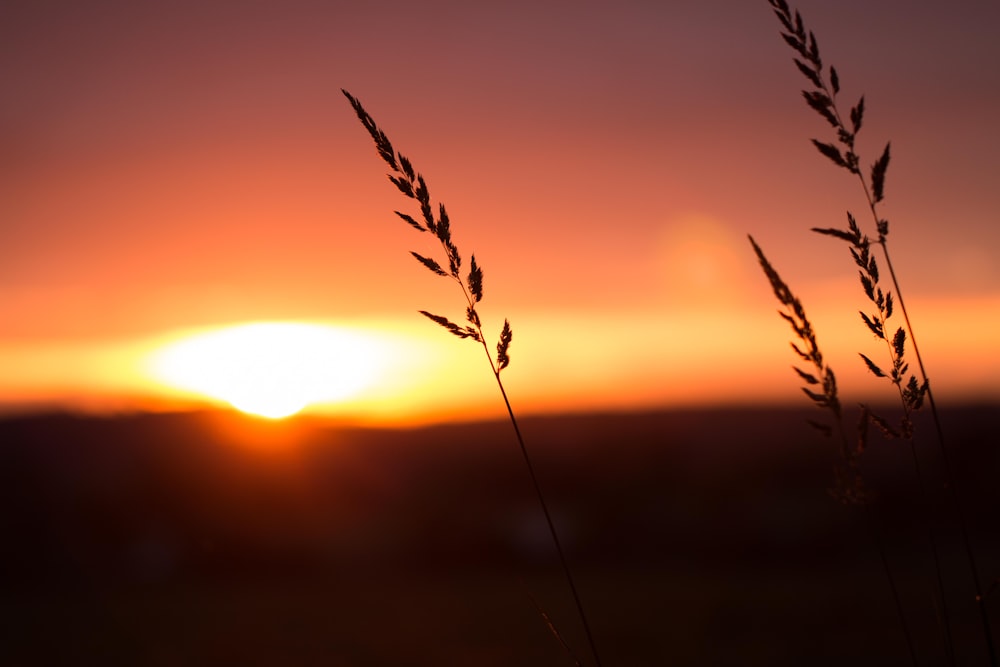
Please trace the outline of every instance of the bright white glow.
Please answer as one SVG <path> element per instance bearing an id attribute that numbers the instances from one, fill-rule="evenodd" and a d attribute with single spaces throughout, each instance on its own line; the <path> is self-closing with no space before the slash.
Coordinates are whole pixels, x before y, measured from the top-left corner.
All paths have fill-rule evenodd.
<path id="1" fill-rule="evenodd" d="M 172 386 L 224 400 L 241 411 L 275 419 L 290 416 L 313 404 L 338 401 L 352 396 L 374 382 L 381 369 L 380 345 L 371 336 L 323 325 L 286 322 L 259 322 L 225 328 L 187 337 L 163 348 L 153 361 L 153 371 L 160 380 Z"/>

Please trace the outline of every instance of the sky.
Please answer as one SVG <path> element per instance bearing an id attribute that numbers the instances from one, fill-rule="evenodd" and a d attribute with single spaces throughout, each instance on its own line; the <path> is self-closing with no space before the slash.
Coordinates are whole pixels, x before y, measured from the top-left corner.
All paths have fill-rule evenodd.
<path id="1" fill-rule="evenodd" d="M 425 272 L 408 254 L 437 249 L 392 214 L 410 205 L 385 178 L 385 167 L 340 90 L 356 95 L 394 143 L 426 177 L 432 198 L 447 205 L 457 246 L 485 267 L 485 298 L 480 310 L 489 337 L 498 335 L 505 317 L 513 323 L 512 365 L 502 374 L 517 410 L 535 412 L 803 400 L 791 368 L 790 334 L 746 238 L 751 233 L 810 312 L 822 348 L 850 397 L 885 397 L 886 387 L 867 375 L 856 353 L 880 354 L 856 312 L 866 306 L 847 247 L 808 228 L 843 226 L 849 209 L 865 222 L 865 201 L 856 181 L 817 154 L 808 139 L 832 140 L 828 126 L 801 101 L 804 84 L 767 2 L 739 0 L 515 2 L 155 2 L 39 0 L 0 8 L 0 405 L 8 411 L 41 405 L 101 411 L 153 408 L 196 399 L 150 376 L 150 357 L 171 341 L 226 326 L 263 321 L 321 322 L 383 345 L 379 369 L 359 391 L 324 408 L 345 418 L 397 421 L 504 415 L 482 348 L 450 336 L 417 313 L 423 309 L 461 320 L 465 306 L 454 284 Z M 867 165 L 892 141 L 883 214 L 891 220 L 890 247 L 935 391 L 944 401 L 1000 400 L 1000 223 L 1000 135 L 994 123 L 1000 115 L 1000 4 L 968 0 L 948 4 L 894 0 L 796 3 L 838 73 L 845 107 L 865 94 L 867 114 L 857 147 Z"/>

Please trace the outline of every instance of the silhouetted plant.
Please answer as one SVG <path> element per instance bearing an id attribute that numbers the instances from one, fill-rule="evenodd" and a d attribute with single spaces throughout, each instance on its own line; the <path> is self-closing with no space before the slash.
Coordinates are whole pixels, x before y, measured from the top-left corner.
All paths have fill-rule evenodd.
<path id="1" fill-rule="evenodd" d="M 450 220 L 443 203 L 439 203 L 436 216 L 424 177 L 414 169 L 411 161 L 395 150 L 387 136 L 377 125 L 358 100 L 345 90 L 342 90 L 362 123 L 373 139 L 379 155 L 392 171 L 387 177 L 403 195 L 416 201 L 420 210 L 419 219 L 400 211 L 393 212 L 411 227 L 421 232 L 428 232 L 436 238 L 444 253 L 444 263 L 415 252 L 410 252 L 416 260 L 434 274 L 453 280 L 462 291 L 465 301 L 465 324 L 459 324 L 446 317 L 420 310 L 421 314 L 438 324 L 457 337 L 470 339 L 482 345 L 503 399 L 526 466 L 547 524 L 548 529 L 571 593 L 596 666 L 601 664 L 587 618 L 556 529 L 513 410 L 501 378 L 501 373 L 510 363 L 509 349 L 512 341 L 512 329 L 508 320 L 504 321 L 496 347 L 496 358 L 491 352 L 483 333 L 482 322 L 476 307 L 484 298 L 484 274 L 474 255 L 470 256 L 468 272 L 463 274 L 461 254 L 452 239 Z M 573 656 L 546 613 L 541 612 L 544 620 L 560 643 Z"/>
<path id="2" fill-rule="evenodd" d="M 909 441 L 919 483 L 922 487 L 913 437 L 912 412 L 920 408 L 926 398 L 931 410 L 935 433 L 944 466 L 944 472 L 963 540 L 966 557 L 973 576 L 975 595 L 991 665 L 998 667 L 998 661 L 977 565 L 960 500 L 954 483 L 944 433 L 931 388 L 888 248 L 889 221 L 879 214 L 878 204 L 884 200 L 886 176 L 891 154 L 889 142 L 871 166 L 866 177 L 854 144 L 864 122 L 865 100 L 864 95 L 850 108 L 846 122 L 838 102 L 840 79 L 835 66 L 824 67 L 815 35 L 806 29 L 800 13 L 791 9 L 785 0 L 768 0 L 783 28 L 782 38 L 798 54 L 793 63 L 813 87 L 802 92 L 806 103 L 833 128 L 836 138 L 834 143 L 811 139 L 818 151 L 837 166 L 853 174 L 860 184 L 876 231 L 875 243 L 879 246 L 892 283 L 892 291 L 880 287 L 877 262 L 871 253 L 871 241 L 861 231 L 853 215 L 848 213 L 848 228 L 812 228 L 815 232 L 848 241 L 866 295 L 875 307 L 875 313 L 860 313 L 866 328 L 886 344 L 890 364 L 887 370 L 865 355 L 861 355 L 866 368 L 876 376 L 888 378 L 898 391 L 904 416 L 898 428 L 869 410 L 870 419 L 890 438 L 903 438 Z M 952 647 L 938 559 L 931 534 L 935 557 L 950 662 L 955 660 Z M 892 334 L 888 321 L 894 310 L 894 294 L 905 323 Z M 919 369 L 919 378 L 910 372 L 904 353 L 908 337 Z"/>
<path id="3" fill-rule="evenodd" d="M 862 405 L 855 444 L 851 446 L 844 423 L 844 416 L 838 393 L 836 377 L 832 369 L 826 362 L 820 350 L 814 329 L 801 303 L 770 263 L 753 237 L 749 236 L 750 243 L 778 301 L 786 308 L 778 313 L 790 326 L 799 342 L 792 341 L 791 346 L 797 356 L 812 366 L 809 371 L 793 365 L 793 370 L 806 385 L 801 388 L 814 405 L 830 412 L 832 424 L 809 419 L 808 423 L 826 437 L 831 437 L 836 433 L 839 446 L 839 460 L 835 466 L 835 486 L 829 490 L 832 496 L 845 505 L 862 506 L 883 568 L 912 663 L 918 665 L 915 650 L 898 592 L 898 588 L 890 567 L 880 533 L 876 528 L 869 506 L 869 495 L 865 488 L 861 467 L 861 458 L 867 446 L 868 425 L 870 420 L 868 409 Z"/>
<path id="4" fill-rule="evenodd" d="M 858 353 L 869 371 L 877 377 L 888 379 L 897 390 L 901 405 L 902 415 L 898 428 L 868 406 L 862 406 L 866 417 L 880 429 L 884 437 L 891 440 L 901 440 L 907 443 L 913 465 L 921 503 L 926 505 L 928 496 L 916 449 L 912 413 L 922 406 L 927 387 L 927 383 L 920 384 L 914 374 L 907 377 L 909 365 L 905 359 L 906 330 L 899 326 L 890 338 L 886 333 L 891 330 L 889 322 L 894 310 L 892 292 L 883 290 L 879 282 L 878 263 L 872 253 L 869 238 L 862 234 L 853 216 L 848 212 L 848 230 L 830 229 L 814 229 L 818 232 L 843 239 L 851 244 L 850 252 L 859 270 L 859 277 L 864 291 L 875 310 L 871 313 L 860 312 L 862 320 L 870 332 L 885 343 L 890 364 L 889 370 L 885 371 L 867 355 Z M 949 608 L 946 597 L 942 565 L 936 535 L 927 522 L 927 538 L 934 566 L 938 601 L 943 629 L 944 644 L 950 665 L 955 663 L 954 645 Z"/>
<path id="5" fill-rule="evenodd" d="M 752 247 L 777 299 L 786 308 L 778 314 L 789 323 L 799 342 L 791 342 L 791 346 L 798 357 L 812 365 L 811 372 L 796 366 L 792 368 L 805 385 L 801 389 L 816 406 L 829 411 L 833 418 L 833 425 L 811 419 L 807 422 L 825 436 L 830 437 L 836 429 L 840 442 L 840 461 L 836 469 L 836 487 L 830 491 L 834 497 L 847 504 L 862 503 L 866 496 L 860 470 L 860 458 L 865 448 L 867 429 L 860 429 L 861 436 L 856 447 L 850 447 L 843 425 L 843 413 L 838 394 L 835 374 L 825 361 L 819 348 L 813 328 L 801 303 L 770 263 L 755 240 L 749 236 Z"/>

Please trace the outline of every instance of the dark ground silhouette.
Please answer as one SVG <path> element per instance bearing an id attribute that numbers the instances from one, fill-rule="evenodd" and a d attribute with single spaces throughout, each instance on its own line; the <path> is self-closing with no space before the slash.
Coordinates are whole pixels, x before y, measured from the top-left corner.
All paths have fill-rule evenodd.
<path id="1" fill-rule="evenodd" d="M 223 412 L 94 419 L 49 416 L 0 421 L 0 665 L 572 665 L 530 601 L 534 597 L 584 658 L 585 646 L 509 423 L 459 424 L 411 430 L 358 429 L 305 419 L 273 424 Z M 829 499 L 835 448 L 804 423 L 816 410 L 716 410 L 524 419 L 523 429 L 566 548 L 604 663 L 611 665 L 904 665 L 908 660 L 882 571 L 861 514 Z M 907 609 L 921 656 L 934 663 L 943 657 L 930 598 L 934 591 L 921 512 L 914 506 L 912 467 L 907 446 L 874 438 L 865 463 Z M 947 410 L 944 417 L 984 581 L 1000 577 L 999 447 L 988 429 L 995 428 L 996 406 Z M 952 615 L 962 664 L 982 663 L 982 643 L 958 536 L 939 507 L 928 514 L 944 546 Z M 925 470 L 936 471 L 933 447 L 920 447 Z M 934 499 L 946 501 L 939 473 L 930 473 Z M 999 593 L 990 603 L 994 618 L 1000 617 Z"/>

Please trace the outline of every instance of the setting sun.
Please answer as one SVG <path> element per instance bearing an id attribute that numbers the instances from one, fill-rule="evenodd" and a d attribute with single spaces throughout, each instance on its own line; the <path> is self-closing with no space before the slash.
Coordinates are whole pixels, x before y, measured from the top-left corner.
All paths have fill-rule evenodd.
<path id="1" fill-rule="evenodd" d="M 229 327 L 190 336 L 168 345 L 156 355 L 153 365 L 156 376 L 169 385 L 226 401 L 240 411 L 273 419 L 288 417 L 313 404 L 332 402 L 349 398 L 373 382 L 381 369 L 375 342 L 361 335 L 329 326 L 287 322 L 259 322 Z"/>

